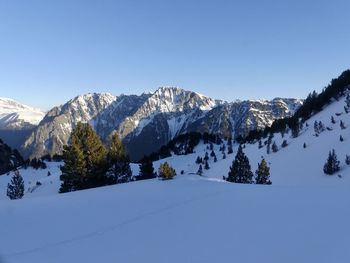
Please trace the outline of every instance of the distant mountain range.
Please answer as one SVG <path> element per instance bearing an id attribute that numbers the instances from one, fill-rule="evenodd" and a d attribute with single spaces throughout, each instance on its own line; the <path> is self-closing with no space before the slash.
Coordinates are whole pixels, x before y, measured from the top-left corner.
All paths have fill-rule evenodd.
<path id="1" fill-rule="evenodd" d="M 264 100 L 254 100 L 227 102 L 210 98 L 200 94 L 175 87 L 162 87 L 152 93 L 137 95 L 125 95 L 115 96 L 108 93 L 95 93 L 78 96 L 64 104 L 53 108 L 45 114 L 41 111 L 18 103 L 8 99 L 0 99 L 0 134 L 8 144 L 19 149 L 25 157 L 40 157 L 46 154 L 61 154 L 64 145 L 68 142 L 72 130 L 78 122 L 89 122 L 94 128 L 104 142 L 108 142 L 111 135 L 116 132 L 120 135 L 124 142 L 132 160 L 137 160 L 150 153 L 157 150 L 176 136 L 182 134 L 194 131 L 201 132 L 215 133 L 225 137 L 245 135 L 252 129 L 261 128 L 271 124 L 276 119 L 291 116 L 304 101 L 297 99 L 287 99 L 277 98 L 270 101 Z"/>

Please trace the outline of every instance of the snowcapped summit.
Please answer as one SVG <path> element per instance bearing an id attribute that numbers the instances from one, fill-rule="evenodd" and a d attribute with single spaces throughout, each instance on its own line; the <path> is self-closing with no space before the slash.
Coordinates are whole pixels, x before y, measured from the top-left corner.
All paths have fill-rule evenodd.
<path id="1" fill-rule="evenodd" d="M 12 99 L 6 98 L 0 98 L 0 129 L 17 129 L 30 128 L 33 126 L 38 124 L 43 118 L 45 114 L 42 110 L 31 107 L 20 103 Z"/>

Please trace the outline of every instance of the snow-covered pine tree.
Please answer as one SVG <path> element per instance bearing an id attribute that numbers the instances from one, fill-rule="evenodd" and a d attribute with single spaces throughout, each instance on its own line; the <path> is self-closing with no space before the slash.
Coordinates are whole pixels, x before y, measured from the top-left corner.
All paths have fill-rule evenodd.
<path id="1" fill-rule="evenodd" d="M 14 176 L 12 178 L 10 183 L 8 184 L 7 189 L 7 196 L 12 200 L 17 199 L 21 199 L 24 195 L 24 181 L 18 170 L 15 170 Z"/>
<path id="2" fill-rule="evenodd" d="M 255 173 L 256 177 L 255 178 L 255 183 L 258 184 L 272 184 L 269 178 L 270 174 L 270 168 L 269 168 L 265 159 L 262 159 L 261 163 L 258 164 L 258 168 Z"/>
<path id="3" fill-rule="evenodd" d="M 326 162 L 324 166 L 323 170 L 325 174 L 332 175 L 338 171 L 340 170 L 340 163 L 337 158 L 337 156 L 334 149 L 331 151 L 330 151 Z"/>
<path id="4" fill-rule="evenodd" d="M 251 168 L 247 157 L 244 153 L 242 149 L 242 146 L 240 145 L 237 152 L 236 156 L 233 162 L 232 161 L 232 165 L 228 174 L 227 181 L 237 183 L 242 183 L 251 184 L 253 181 L 253 173 L 251 172 Z"/>

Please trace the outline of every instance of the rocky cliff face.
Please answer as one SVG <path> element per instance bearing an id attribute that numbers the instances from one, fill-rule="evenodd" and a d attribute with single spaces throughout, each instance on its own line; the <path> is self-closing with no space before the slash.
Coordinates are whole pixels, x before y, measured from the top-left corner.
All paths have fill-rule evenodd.
<path id="1" fill-rule="evenodd" d="M 90 122 L 103 141 L 107 142 L 111 135 L 116 132 L 120 135 L 124 142 L 132 160 L 137 160 L 150 153 L 157 150 L 177 135 L 193 131 L 215 133 L 220 134 L 225 137 L 243 135 L 256 128 L 262 128 L 272 123 L 275 119 L 292 115 L 297 108 L 302 104 L 302 100 L 277 98 L 271 101 L 260 100 L 256 101 L 238 101 L 230 103 L 215 100 L 197 93 L 173 87 L 162 87 L 152 94 L 132 95 L 123 95 L 116 97 L 110 94 L 88 94 L 77 97 L 63 105 L 52 109 L 45 117 L 31 134 L 23 145 L 22 150 L 27 156 L 36 157 L 46 154 L 62 153 L 63 145 L 68 142 L 71 131 L 79 121 Z"/>

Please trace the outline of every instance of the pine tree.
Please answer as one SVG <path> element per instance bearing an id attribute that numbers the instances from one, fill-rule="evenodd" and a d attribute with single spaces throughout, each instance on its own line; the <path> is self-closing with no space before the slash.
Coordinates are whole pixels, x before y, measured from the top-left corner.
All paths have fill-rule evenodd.
<path id="1" fill-rule="evenodd" d="M 197 174 L 201 176 L 203 173 L 203 169 L 201 163 L 199 166 L 199 170 L 198 168 Z"/>
<path id="2" fill-rule="evenodd" d="M 227 154 L 223 153 L 223 159 L 226 159 L 226 155 Z"/>
<path id="3" fill-rule="evenodd" d="M 176 172 L 174 168 L 172 168 L 167 162 L 160 164 L 159 173 L 159 177 L 164 180 L 174 179 L 173 178 L 175 175 L 176 177 Z"/>
<path id="4" fill-rule="evenodd" d="M 305 142 L 304 141 L 303 148 L 306 148 L 307 146 Z"/>
<path id="5" fill-rule="evenodd" d="M 210 168 L 208 161 L 206 159 L 204 169 L 209 170 Z"/>
<path id="6" fill-rule="evenodd" d="M 209 156 L 207 151 L 205 154 L 205 157 L 203 158 L 205 162 L 206 161 L 209 160 Z"/>
<path id="7" fill-rule="evenodd" d="M 335 124 L 336 122 L 333 116 L 331 116 L 331 120 L 332 124 Z"/>
<path id="8" fill-rule="evenodd" d="M 346 128 L 344 123 L 341 119 L 340 124 L 341 129 L 346 129 Z"/>
<path id="9" fill-rule="evenodd" d="M 347 165 L 350 165 L 350 156 L 348 155 L 346 155 L 345 162 Z"/>
<path id="10" fill-rule="evenodd" d="M 228 154 L 232 154 L 233 152 L 233 150 L 232 145 L 228 145 Z"/>
<path id="11" fill-rule="evenodd" d="M 325 174 L 331 175 L 340 170 L 340 163 L 337 159 L 337 156 L 334 149 L 333 150 L 329 152 L 329 155 L 327 160 L 324 166 L 324 170 L 323 168 Z"/>
<path id="12" fill-rule="evenodd" d="M 214 162 L 217 162 L 217 158 L 215 154 L 214 158 Z"/>
<path id="13" fill-rule="evenodd" d="M 242 149 L 242 146 L 240 145 L 237 152 L 236 156 L 233 162 L 232 161 L 232 165 L 228 174 L 227 181 L 237 183 L 246 183 L 250 184 L 252 183 L 253 173 L 251 172 L 251 168 L 247 157 L 244 153 Z"/>
<path id="14" fill-rule="evenodd" d="M 319 128 L 319 124 L 316 120 L 314 123 L 314 130 L 316 135 L 318 135 L 320 132 Z"/>
<path id="15" fill-rule="evenodd" d="M 148 157 L 144 158 L 139 166 L 139 171 L 140 169 L 139 175 L 137 178 L 138 180 L 151 179 L 156 177 L 155 174 L 154 170 L 153 163 Z"/>
<path id="16" fill-rule="evenodd" d="M 343 143 L 344 139 L 342 135 L 341 134 L 339 139 L 341 143 L 342 141 Z"/>
<path id="17" fill-rule="evenodd" d="M 201 164 L 202 163 L 202 159 L 199 155 L 196 160 L 196 164 Z"/>
<path id="18" fill-rule="evenodd" d="M 270 169 L 267 164 L 267 163 L 264 158 L 259 165 L 258 163 L 258 168 L 255 173 L 256 175 L 256 176 L 255 180 L 256 184 L 271 184 L 271 182 L 269 178 L 270 173 Z"/>
<path id="19" fill-rule="evenodd" d="M 260 149 L 263 148 L 262 142 L 260 138 L 258 145 L 259 150 Z"/>
<path id="20" fill-rule="evenodd" d="M 21 199 L 24 195 L 24 181 L 18 170 L 15 170 L 14 176 L 12 178 L 10 183 L 8 184 L 7 189 L 7 196 L 12 200 L 17 199 Z"/>
<path id="21" fill-rule="evenodd" d="M 287 140 L 283 140 L 281 147 L 284 148 L 288 146 Z"/>
<path id="22" fill-rule="evenodd" d="M 274 152 L 278 152 L 278 147 L 276 143 L 274 142 L 276 141 L 274 141 L 271 147 L 272 151 Z"/>
<path id="23" fill-rule="evenodd" d="M 132 181 L 132 174 L 130 166 L 129 159 L 126 153 L 122 142 L 116 132 L 112 137 L 111 144 L 108 153 L 108 170 L 106 174 L 109 180 L 110 179 L 109 183 L 126 183 Z"/>
<path id="24" fill-rule="evenodd" d="M 345 101 L 346 104 L 349 109 L 350 107 L 350 94 L 347 94 Z"/>
<path id="25" fill-rule="evenodd" d="M 216 155 L 214 151 L 215 150 L 212 150 L 210 155 L 211 157 L 215 157 Z"/>
<path id="26" fill-rule="evenodd" d="M 78 123 L 71 135 L 70 141 L 70 145 L 64 146 L 63 155 L 64 164 L 61 168 L 62 175 L 61 176 L 62 184 L 60 190 L 61 193 L 66 192 L 84 189 L 106 185 L 108 180 L 105 174 L 107 166 L 106 163 L 107 151 L 96 133 L 88 123 L 84 124 Z"/>

